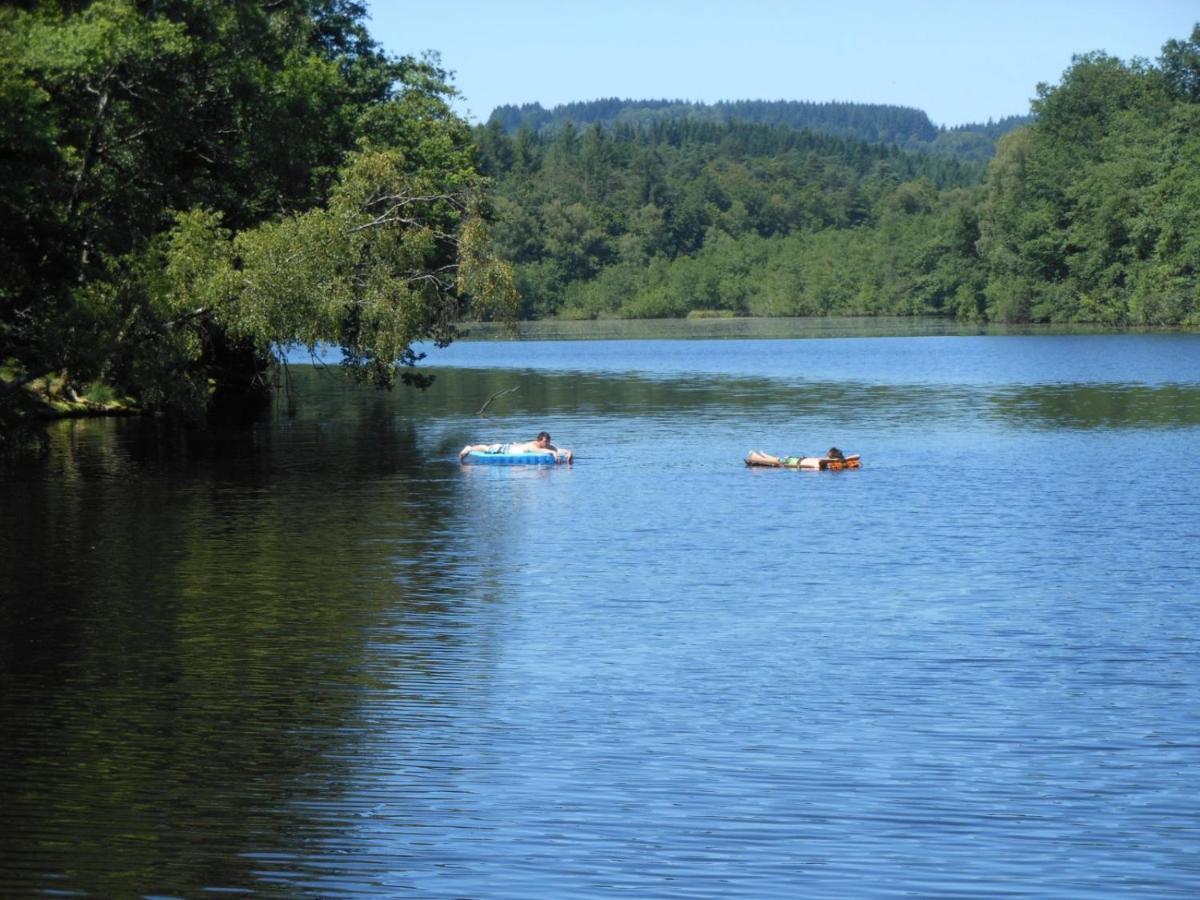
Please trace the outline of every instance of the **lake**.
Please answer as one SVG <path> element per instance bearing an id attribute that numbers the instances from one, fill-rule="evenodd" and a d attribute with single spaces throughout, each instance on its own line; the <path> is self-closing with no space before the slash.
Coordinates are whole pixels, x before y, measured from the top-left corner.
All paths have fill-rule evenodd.
<path id="1" fill-rule="evenodd" d="M 291 366 L 290 391 L 251 429 L 190 435 L 148 418 L 54 422 L 44 455 L 0 471 L 0 896 L 122 896 L 707 897 L 1194 897 L 1200 884 L 1200 334 L 759 337 L 729 334 L 722 339 L 473 340 L 430 352 L 434 387 L 382 393 L 345 384 L 334 369 Z M 571 468 L 462 467 L 455 456 L 464 443 L 532 438 L 542 428 L 577 455 Z M 746 451 L 816 455 L 833 445 L 864 457 L 862 470 L 824 473 L 745 468 Z"/>

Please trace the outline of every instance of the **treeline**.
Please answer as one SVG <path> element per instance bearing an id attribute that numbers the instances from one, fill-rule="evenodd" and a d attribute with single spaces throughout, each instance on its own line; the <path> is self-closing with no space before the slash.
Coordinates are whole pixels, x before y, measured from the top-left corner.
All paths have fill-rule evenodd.
<path id="1" fill-rule="evenodd" d="M 675 116 L 578 128 L 569 119 L 554 128 L 508 130 L 501 115 L 475 131 L 483 165 L 494 181 L 497 243 L 514 265 L 527 317 L 624 317 L 714 315 L 933 314 L 1003 322 L 1092 322 L 1110 324 L 1200 325 L 1200 26 L 1189 39 L 1168 41 L 1157 65 L 1094 53 L 1077 57 L 1059 85 L 1039 87 L 1029 124 L 1000 136 L 995 156 L 987 165 L 791 128 Z"/>
<path id="2" fill-rule="evenodd" d="M 437 59 L 389 58 L 364 28 L 365 6 L 350 0 L 156 0 L 42 1 L 0 8 L 0 332 L 0 419 L 41 378 L 68 396 L 117 392 L 141 407 L 197 414 L 222 401 L 256 400 L 273 357 L 288 343 L 341 345 L 348 368 L 363 380 L 385 385 L 408 374 L 413 340 L 449 341 L 470 300 L 502 313 L 516 301 L 506 268 L 490 254 L 470 126 L 448 106 L 455 93 Z"/>
<path id="3" fill-rule="evenodd" d="M 984 124 L 963 124 L 950 128 L 934 126 L 923 110 L 892 105 L 839 102 L 773 101 L 753 100 L 723 101 L 711 104 L 676 100 L 632 100 L 608 98 L 593 101 L 566 103 L 547 110 L 538 103 L 498 106 L 488 120 L 512 135 L 524 128 L 538 133 L 552 131 L 568 123 L 577 127 L 598 124 L 609 128 L 621 125 L 649 127 L 657 123 L 682 120 L 722 124 L 736 123 L 775 126 L 873 143 L 893 144 L 904 150 L 951 156 L 964 161 L 986 161 L 994 152 L 996 140 L 1003 134 L 1032 120 L 1027 116 L 1012 116 Z"/>

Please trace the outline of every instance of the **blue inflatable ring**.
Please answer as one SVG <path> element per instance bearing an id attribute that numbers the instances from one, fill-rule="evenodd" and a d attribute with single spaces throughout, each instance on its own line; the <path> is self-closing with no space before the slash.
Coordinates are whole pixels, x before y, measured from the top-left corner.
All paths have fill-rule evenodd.
<path id="1" fill-rule="evenodd" d="M 490 453 L 472 450 L 460 459 L 464 463 L 494 465 L 555 465 L 557 456 L 551 452 Z"/>

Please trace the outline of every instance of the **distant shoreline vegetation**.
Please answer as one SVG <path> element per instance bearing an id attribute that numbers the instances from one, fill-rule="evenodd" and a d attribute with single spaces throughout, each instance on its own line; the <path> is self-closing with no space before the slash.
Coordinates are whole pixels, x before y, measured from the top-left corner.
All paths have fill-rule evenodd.
<path id="1" fill-rule="evenodd" d="M 1157 65 L 1094 53 L 1076 57 L 1059 85 L 1039 85 L 1030 116 L 939 131 L 919 109 L 865 104 L 744 101 L 714 104 L 607 99 L 543 109 L 539 104 L 500 107 L 475 133 L 482 169 L 493 181 L 494 234 L 500 254 L 513 263 L 525 319 L 680 318 L 687 316 L 945 316 L 966 322 L 1094 324 L 1107 327 L 1200 325 L 1200 31 L 1198 26 L 1188 41 L 1169 40 Z"/>
<path id="2" fill-rule="evenodd" d="M 1022 324 L 967 322 L 947 318 L 895 316 L 823 316 L 819 317 L 693 317 L 670 319 L 612 319 L 578 320 L 548 319 L 520 322 L 513 327 L 492 323 L 476 323 L 467 328 L 460 341 L 547 340 L 705 340 L 738 339 L 751 340 L 885 337 L 1095 335 L 1163 333 L 1178 334 L 1200 331 L 1200 327 L 1131 326 L 1116 327 L 1082 323 Z M 306 361 L 305 354 L 300 353 L 290 359 L 293 364 Z"/>

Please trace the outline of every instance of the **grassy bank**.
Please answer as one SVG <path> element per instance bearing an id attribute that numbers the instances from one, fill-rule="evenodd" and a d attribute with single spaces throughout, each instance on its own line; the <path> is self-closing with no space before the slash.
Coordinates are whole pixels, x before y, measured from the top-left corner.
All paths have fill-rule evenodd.
<path id="1" fill-rule="evenodd" d="M 26 381 L 24 372 L 10 365 L 0 366 L 0 422 L 10 423 L 33 419 L 47 419 L 67 417 L 140 414 L 140 410 L 131 398 L 119 395 L 109 387 L 99 383 L 92 385 L 82 393 L 71 386 L 65 373 L 56 373 Z"/>

